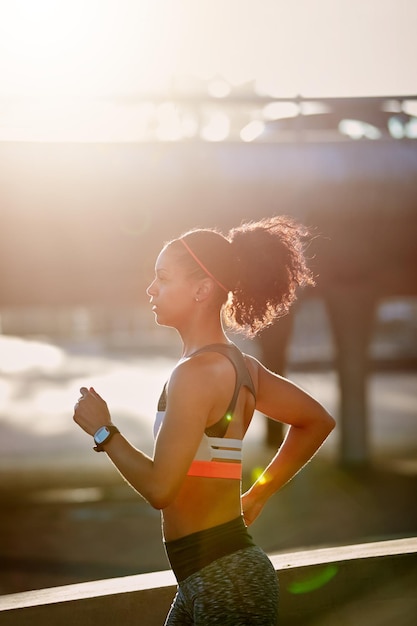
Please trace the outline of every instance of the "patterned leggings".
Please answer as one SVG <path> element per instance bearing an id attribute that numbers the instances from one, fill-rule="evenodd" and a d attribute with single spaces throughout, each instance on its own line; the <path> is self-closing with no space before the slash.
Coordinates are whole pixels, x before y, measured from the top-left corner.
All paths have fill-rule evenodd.
<path id="1" fill-rule="evenodd" d="M 164 626 L 210 626 L 214 625 L 225 626 L 277 626 L 278 586 L 276 573 L 270 561 L 261 548 L 254 545 L 218 559 L 181 582 Z"/>

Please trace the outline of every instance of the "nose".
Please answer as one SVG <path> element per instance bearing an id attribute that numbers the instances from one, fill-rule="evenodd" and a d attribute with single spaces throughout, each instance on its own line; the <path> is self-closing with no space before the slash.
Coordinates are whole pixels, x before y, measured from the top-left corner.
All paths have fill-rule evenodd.
<path id="1" fill-rule="evenodd" d="M 151 297 L 155 295 L 156 295 L 156 288 L 155 290 L 156 284 L 156 280 L 155 278 L 147 288 L 146 291 L 147 295 Z"/>

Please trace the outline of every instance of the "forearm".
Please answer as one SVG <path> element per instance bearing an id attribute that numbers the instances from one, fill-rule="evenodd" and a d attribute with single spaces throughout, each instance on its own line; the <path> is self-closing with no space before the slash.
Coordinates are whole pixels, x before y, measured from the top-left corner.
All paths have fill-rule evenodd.
<path id="1" fill-rule="evenodd" d="M 330 433 L 334 425 L 334 421 L 330 418 L 319 425 L 315 424 L 302 427 L 291 426 L 288 430 L 285 439 L 277 453 L 269 464 L 248 491 L 247 495 L 256 500 L 262 505 L 276 492 L 292 479 L 309 461 L 315 454 Z"/>
<path id="2" fill-rule="evenodd" d="M 121 434 L 117 434 L 104 446 L 104 450 L 107 455 L 115 467 L 130 486 L 152 505 L 158 508 L 156 495 L 158 482 L 153 461 L 150 457 L 143 452 L 137 449 Z"/>
<path id="3" fill-rule="evenodd" d="M 172 482 L 168 481 L 163 468 L 157 468 L 154 459 L 132 446 L 121 433 L 117 432 L 100 444 L 103 450 L 126 481 L 155 508 L 162 508 L 161 504 L 165 503 L 168 497 L 172 497 L 175 487 Z M 92 436 L 103 426 L 111 426 L 111 416 L 106 403 L 93 388 L 82 387 L 80 391 L 82 395 L 75 406 L 74 421 L 88 434 Z"/>

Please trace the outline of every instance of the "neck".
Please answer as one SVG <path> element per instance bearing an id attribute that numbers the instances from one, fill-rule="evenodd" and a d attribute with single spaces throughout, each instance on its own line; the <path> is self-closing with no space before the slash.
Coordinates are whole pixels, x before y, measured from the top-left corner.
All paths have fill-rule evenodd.
<path id="1" fill-rule="evenodd" d="M 208 345 L 217 344 L 227 344 L 231 342 L 227 338 L 223 333 L 219 336 L 204 336 L 198 339 L 191 341 L 183 342 L 183 348 L 181 358 L 185 358 L 189 356 L 201 348 Z"/>
<path id="2" fill-rule="evenodd" d="M 215 323 L 210 323 L 208 319 L 206 324 L 201 323 L 194 325 L 189 323 L 185 329 L 177 329 L 180 335 L 183 344 L 182 357 L 188 356 L 197 350 L 207 345 L 218 343 L 229 343 L 229 341 L 225 334 L 220 319 Z"/>

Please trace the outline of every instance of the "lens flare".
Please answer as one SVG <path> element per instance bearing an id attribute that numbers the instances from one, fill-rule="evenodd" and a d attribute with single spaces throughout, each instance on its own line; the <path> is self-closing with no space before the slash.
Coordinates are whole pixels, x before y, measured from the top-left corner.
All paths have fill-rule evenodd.
<path id="1" fill-rule="evenodd" d="M 258 466 L 253 468 L 251 472 L 251 476 L 252 482 L 258 482 L 258 484 L 264 484 L 268 481 L 267 480 L 266 476 L 263 476 L 264 468 Z"/>
<path id="2" fill-rule="evenodd" d="M 303 580 L 291 582 L 286 589 L 292 594 L 299 595 L 311 592 L 322 587 L 335 577 L 339 569 L 336 564 L 329 564 L 317 571 L 315 571 L 310 577 Z"/>

